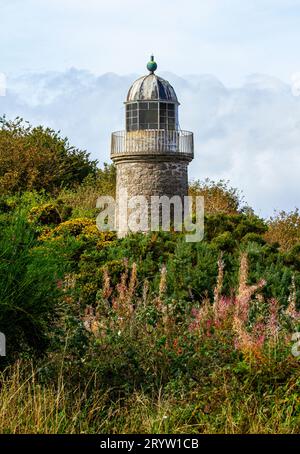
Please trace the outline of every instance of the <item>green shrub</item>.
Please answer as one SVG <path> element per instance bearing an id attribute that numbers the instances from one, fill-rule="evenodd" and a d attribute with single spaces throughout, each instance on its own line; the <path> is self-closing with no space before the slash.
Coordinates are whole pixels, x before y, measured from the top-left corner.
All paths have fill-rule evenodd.
<path id="1" fill-rule="evenodd" d="M 62 278 L 65 271 L 65 264 L 61 259 L 61 252 L 57 251 L 51 255 L 46 255 L 38 249 L 34 232 L 27 222 L 24 213 L 17 211 L 9 224 L 4 227 L 0 234 L 0 329 L 7 337 L 7 360 L 11 361 L 17 354 L 28 351 L 39 354 L 45 350 L 52 325 L 57 315 L 56 306 L 60 292 L 57 286 L 57 281 Z"/>

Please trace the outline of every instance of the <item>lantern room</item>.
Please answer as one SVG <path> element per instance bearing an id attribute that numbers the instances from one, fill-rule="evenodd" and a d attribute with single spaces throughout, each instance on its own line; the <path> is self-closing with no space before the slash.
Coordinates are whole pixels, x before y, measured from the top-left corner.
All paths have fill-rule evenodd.
<path id="1" fill-rule="evenodd" d="M 147 65 L 147 67 L 150 73 L 137 79 L 130 88 L 127 97 L 125 104 L 126 112 L 126 132 L 141 130 L 160 130 L 171 131 L 178 130 L 178 107 L 179 103 L 175 91 L 168 81 L 154 74 L 157 66 L 152 55 L 151 59 Z"/>

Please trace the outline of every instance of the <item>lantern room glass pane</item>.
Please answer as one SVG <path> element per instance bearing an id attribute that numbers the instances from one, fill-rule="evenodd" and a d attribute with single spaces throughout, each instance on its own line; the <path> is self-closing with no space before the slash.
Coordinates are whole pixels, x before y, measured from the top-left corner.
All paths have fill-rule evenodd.
<path id="1" fill-rule="evenodd" d="M 128 131 L 137 130 L 138 128 L 138 109 L 137 111 L 138 106 L 137 103 L 126 104 L 126 130 Z"/>
<path id="2" fill-rule="evenodd" d="M 175 105 L 173 104 L 168 104 L 168 114 L 170 115 L 174 115 L 175 117 Z"/>
<path id="3" fill-rule="evenodd" d="M 146 110 L 140 108 L 139 111 L 139 123 L 140 129 L 158 129 L 158 103 L 153 103 L 149 102 L 148 105 L 148 109 Z M 147 103 L 141 103 L 142 106 L 138 106 L 141 107 L 145 107 L 143 106 Z"/>
<path id="4" fill-rule="evenodd" d="M 160 103 L 160 122 L 159 127 L 160 129 L 171 130 L 175 130 L 176 128 L 176 107 L 174 104 L 168 103 Z"/>
<path id="5" fill-rule="evenodd" d="M 175 130 L 175 117 L 174 119 L 170 119 L 169 117 L 168 122 L 168 129 L 171 130 Z"/>

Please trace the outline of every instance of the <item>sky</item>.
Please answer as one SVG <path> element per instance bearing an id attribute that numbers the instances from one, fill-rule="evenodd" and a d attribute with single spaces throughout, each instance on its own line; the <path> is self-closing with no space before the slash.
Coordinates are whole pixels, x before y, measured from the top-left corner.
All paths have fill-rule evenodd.
<path id="1" fill-rule="evenodd" d="M 0 73 L 6 76 L 7 87 L 6 96 L 0 96 L 0 115 L 6 113 L 9 117 L 22 116 L 35 124 L 45 124 L 62 131 L 75 146 L 88 149 L 92 156 L 100 161 L 109 161 L 109 139 L 111 131 L 123 128 L 123 103 L 128 89 L 135 78 L 146 73 L 145 64 L 153 52 L 159 67 L 157 74 L 166 77 L 173 85 L 181 102 L 180 121 L 182 129 L 192 130 L 195 135 L 195 159 L 190 168 L 190 178 L 227 179 L 244 192 L 246 200 L 262 215 L 268 216 L 276 209 L 292 209 L 299 204 L 300 180 L 300 52 L 300 0 L 184 0 L 0 0 Z"/>

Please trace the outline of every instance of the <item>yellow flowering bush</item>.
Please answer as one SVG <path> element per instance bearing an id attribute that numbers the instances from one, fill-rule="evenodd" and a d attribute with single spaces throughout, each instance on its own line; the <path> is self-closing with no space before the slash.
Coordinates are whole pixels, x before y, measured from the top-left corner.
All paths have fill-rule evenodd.
<path id="1" fill-rule="evenodd" d="M 28 218 L 28 222 L 43 225 L 53 224 L 57 225 L 61 222 L 61 218 L 60 214 L 56 205 L 52 203 L 46 203 L 39 206 L 35 206 L 29 211 Z"/>
<path id="2" fill-rule="evenodd" d="M 86 218 L 76 218 L 61 223 L 53 229 L 44 233 L 38 238 L 42 241 L 53 240 L 70 236 L 87 241 L 87 240 L 91 240 L 95 242 L 98 249 L 109 243 L 116 238 L 116 234 L 113 232 L 103 232 L 99 231 L 96 225 L 94 220 Z"/>

